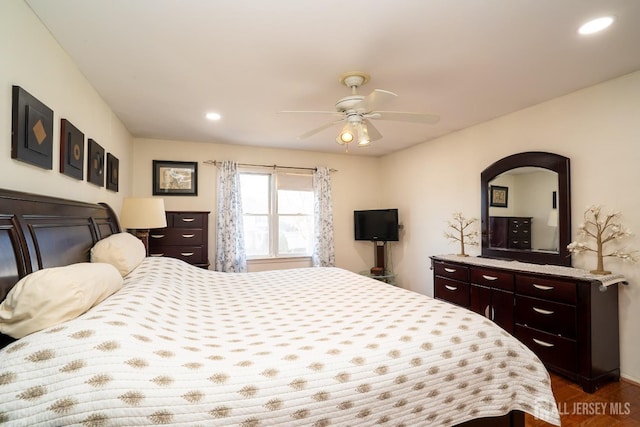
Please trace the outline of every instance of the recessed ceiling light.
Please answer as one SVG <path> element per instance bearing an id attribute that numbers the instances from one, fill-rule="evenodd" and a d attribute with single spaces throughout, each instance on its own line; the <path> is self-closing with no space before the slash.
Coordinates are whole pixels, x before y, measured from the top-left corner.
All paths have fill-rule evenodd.
<path id="1" fill-rule="evenodd" d="M 589 21 L 584 24 L 578 29 L 578 33 L 584 35 L 596 33 L 601 31 L 609 27 L 613 23 L 614 19 L 612 16 L 605 16 Z"/>
<path id="2" fill-rule="evenodd" d="M 208 112 L 205 117 L 209 120 L 216 121 L 221 119 L 221 115 L 219 113 L 213 112 Z"/>

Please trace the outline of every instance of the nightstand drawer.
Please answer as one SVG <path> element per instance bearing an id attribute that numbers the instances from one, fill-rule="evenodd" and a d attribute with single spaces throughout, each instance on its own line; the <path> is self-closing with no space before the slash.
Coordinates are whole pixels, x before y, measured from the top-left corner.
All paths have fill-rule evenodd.
<path id="1" fill-rule="evenodd" d="M 575 339 L 576 337 L 576 306 L 564 304 L 518 295 L 516 296 L 515 317 L 516 324 L 527 326 L 553 334 Z"/>
<path id="2" fill-rule="evenodd" d="M 188 246 L 203 245 L 203 229 L 173 228 L 171 229 L 167 228 L 165 229 L 157 229 L 151 230 L 149 237 L 149 241 L 152 248 L 154 248 L 158 245 L 186 245 Z"/>
<path id="3" fill-rule="evenodd" d="M 468 268 L 466 267 L 453 264 L 437 262 L 434 265 L 435 275 L 445 277 L 449 279 L 464 281 L 468 281 Z"/>
<path id="4" fill-rule="evenodd" d="M 435 280 L 434 293 L 436 298 L 448 301 L 466 308 L 469 307 L 469 284 L 438 277 L 436 277 Z"/>
<path id="5" fill-rule="evenodd" d="M 509 272 L 480 268 L 471 267 L 470 271 L 471 283 L 482 285 L 489 287 L 497 288 L 509 291 L 514 291 L 514 281 L 513 274 Z"/>
<path id="6" fill-rule="evenodd" d="M 577 300 L 577 295 L 576 284 L 572 282 L 556 280 L 518 274 L 516 277 L 516 291 L 517 293 L 540 298 L 547 299 L 570 304 L 576 304 Z"/>
<path id="7" fill-rule="evenodd" d="M 203 228 L 203 224 L 206 217 L 206 215 L 200 213 L 194 212 L 193 213 L 187 212 L 181 213 L 167 213 L 168 219 L 171 217 L 169 222 L 170 226 L 177 228 Z"/>
<path id="8" fill-rule="evenodd" d="M 203 250 L 202 246 L 159 246 L 151 249 L 150 256 L 162 256 L 180 259 L 192 264 L 197 263 L 201 263 L 205 261 L 203 257 Z"/>
<path id="9" fill-rule="evenodd" d="M 550 334 L 520 325 L 516 325 L 514 336 L 532 350 L 542 361 L 545 365 L 549 365 L 570 372 L 575 372 L 580 368 L 577 355 L 577 343 L 573 340 L 555 335 Z"/>

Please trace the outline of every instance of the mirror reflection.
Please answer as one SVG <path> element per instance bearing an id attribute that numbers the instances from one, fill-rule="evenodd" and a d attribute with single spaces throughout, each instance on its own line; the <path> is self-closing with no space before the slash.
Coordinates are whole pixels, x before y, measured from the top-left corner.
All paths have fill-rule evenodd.
<path id="1" fill-rule="evenodd" d="M 558 236 L 558 174 L 548 169 L 537 167 L 519 167 L 508 171 L 497 176 L 489 182 L 487 199 L 489 200 L 489 247 L 493 249 L 518 250 L 552 253 L 559 253 Z"/>

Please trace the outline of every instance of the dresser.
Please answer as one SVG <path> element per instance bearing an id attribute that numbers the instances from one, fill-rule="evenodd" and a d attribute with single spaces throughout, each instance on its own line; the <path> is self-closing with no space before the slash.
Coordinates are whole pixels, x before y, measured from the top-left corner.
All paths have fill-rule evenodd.
<path id="1" fill-rule="evenodd" d="M 512 217 L 490 216 L 490 235 L 489 239 L 491 247 L 497 248 L 520 249 L 531 249 L 531 217 Z"/>
<path id="2" fill-rule="evenodd" d="M 199 267 L 208 268 L 209 264 L 208 255 L 208 224 L 209 212 L 199 211 L 166 211 L 167 227 L 150 230 L 149 241 L 149 256 L 166 256 L 180 259 Z"/>
<path id="3" fill-rule="evenodd" d="M 434 279 L 434 297 L 469 309 L 491 319 L 526 345 L 541 359 L 547 368 L 580 384 L 586 392 L 594 392 L 602 383 L 619 379 L 618 285 L 625 282 L 622 276 L 596 276 L 582 270 L 565 267 L 452 255 L 431 256 Z"/>

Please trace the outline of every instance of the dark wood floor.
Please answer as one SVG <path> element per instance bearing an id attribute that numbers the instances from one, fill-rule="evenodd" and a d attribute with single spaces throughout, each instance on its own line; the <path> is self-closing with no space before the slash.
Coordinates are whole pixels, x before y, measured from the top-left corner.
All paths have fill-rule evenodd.
<path id="1" fill-rule="evenodd" d="M 624 381 L 609 383 L 592 394 L 583 392 L 581 387 L 559 376 L 552 374 L 552 387 L 561 417 L 562 427 L 582 426 L 587 427 L 607 427 L 640 426 L 640 386 Z M 547 427 L 552 425 L 526 414 L 525 423 L 526 427 Z"/>

